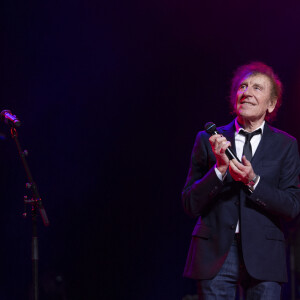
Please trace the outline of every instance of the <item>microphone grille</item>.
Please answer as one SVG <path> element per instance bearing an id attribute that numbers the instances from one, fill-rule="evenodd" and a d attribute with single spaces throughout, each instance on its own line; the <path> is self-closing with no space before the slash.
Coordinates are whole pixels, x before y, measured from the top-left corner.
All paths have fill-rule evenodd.
<path id="1" fill-rule="evenodd" d="M 215 133 L 214 132 L 216 131 L 216 126 L 213 122 L 209 122 L 205 124 L 205 131 L 211 135 Z"/>

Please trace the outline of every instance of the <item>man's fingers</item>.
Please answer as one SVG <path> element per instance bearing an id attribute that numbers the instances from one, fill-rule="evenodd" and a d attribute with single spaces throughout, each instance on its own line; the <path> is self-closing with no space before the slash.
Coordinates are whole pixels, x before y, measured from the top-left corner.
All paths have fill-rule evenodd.
<path id="1" fill-rule="evenodd" d="M 251 162 L 247 160 L 245 156 L 242 157 L 242 163 L 244 164 L 239 163 L 236 159 L 230 160 L 229 167 L 230 174 L 231 174 L 233 179 L 239 181 L 243 181 L 241 182 L 248 183 L 253 177 L 254 179 L 255 174 L 252 168 Z"/>
<path id="2" fill-rule="evenodd" d="M 243 168 L 243 164 L 242 164 L 238 161 L 236 159 L 232 159 L 231 161 L 235 168 L 240 170 L 241 169 Z"/>
<path id="3" fill-rule="evenodd" d="M 224 136 L 218 134 L 210 137 L 209 140 L 211 144 L 212 148 L 221 153 L 224 153 L 225 151 L 231 144 Z"/>
<path id="4" fill-rule="evenodd" d="M 233 173 L 241 174 L 241 172 L 237 165 L 238 164 L 240 163 L 235 159 L 231 159 L 233 160 L 230 160 L 230 165 L 231 169 L 235 172 Z"/>
<path id="5" fill-rule="evenodd" d="M 251 166 L 251 164 L 249 160 L 248 161 L 245 155 L 243 155 L 242 159 L 242 163 L 246 166 Z"/>
<path id="6" fill-rule="evenodd" d="M 245 174 L 246 169 L 245 171 L 245 166 L 237 161 L 236 159 L 232 159 L 231 161 L 230 159 L 230 167 L 233 173 L 240 177 L 244 177 L 246 173 Z"/>
<path id="7" fill-rule="evenodd" d="M 212 135 L 209 139 L 210 143 L 213 144 L 215 143 L 217 139 L 221 137 L 221 135 L 217 134 L 216 135 Z"/>
<path id="8" fill-rule="evenodd" d="M 220 151 L 221 153 L 225 153 L 226 149 L 231 146 L 231 143 L 229 141 L 225 141 L 221 143 L 221 147 Z"/>

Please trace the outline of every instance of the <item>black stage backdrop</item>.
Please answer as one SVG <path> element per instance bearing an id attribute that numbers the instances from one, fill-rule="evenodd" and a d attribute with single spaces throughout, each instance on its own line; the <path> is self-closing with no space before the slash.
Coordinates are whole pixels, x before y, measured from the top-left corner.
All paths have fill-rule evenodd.
<path id="1" fill-rule="evenodd" d="M 51 223 L 48 229 L 39 222 L 40 268 L 41 299 L 63 299 L 82 300 L 105 299 L 125 299 L 162 300 L 181 299 L 188 294 L 195 294 L 194 282 L 181 278 L 194 221 L 183 213 L 180 197 L 187 173 L 190 155 L 196 134 L 208 120 L 223 125 L 231 120 L 228 102 L 230 79 L 235 67 L 254 60 L 260 60 L 273 66 L 283 81 L 285 90 L 282 107 L 275 125 L 300 139 L 299 119 L 300 75 L 299 3 L 284 5 L 282 1 L 254 1 L 244 3 L 240 1 L 106 1 L 102 0 L 28 1 L 9 0 L 1 2 L 1 110 L 10 109 L 22 120 L 19 135 L 22 146 L 29 151 L 28 161 L 37 184 Z M 0 124 L 1 179 L 0 246 L 0 300 L 29 299 L 29 289 L 31 282 L 31 220 L 22 218 L 26 178 L 7 124 Z"/>

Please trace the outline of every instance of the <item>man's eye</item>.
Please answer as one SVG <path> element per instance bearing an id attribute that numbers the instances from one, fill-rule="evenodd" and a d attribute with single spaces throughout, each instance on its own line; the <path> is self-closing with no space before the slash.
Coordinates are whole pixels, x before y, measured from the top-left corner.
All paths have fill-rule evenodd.
<path id="1" fill-rule="evenodd" d="M 241 91 L 242 90 L 246 88 L 246 85 L 244 84 L 240 86 Z"/>

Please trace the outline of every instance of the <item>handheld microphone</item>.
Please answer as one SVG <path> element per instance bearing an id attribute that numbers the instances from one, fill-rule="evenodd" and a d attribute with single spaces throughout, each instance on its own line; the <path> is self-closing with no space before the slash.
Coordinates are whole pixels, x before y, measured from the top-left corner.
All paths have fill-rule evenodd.
<path id="1" fill-rule="evenodd" d="M 212 135 L 219 134 L 217 130 L 216 131 L 216 126 L 213 122 L 209 122 L 205 124 L 205 130 L 208 134 Z M 228 147 L 225 152 L 229 160 L 235 159 L 239 162 L 241 163 L 239 159 L 237 157 L 235 153 L 231 147 Z"/>
<path id="2" fill-rule="evenodd" d="M 6 123 L 12 125 L 10 126 L 18 127 L 22 124 L 21 123 L 16 116 L 12 114 L 10 110 L 3 110 L 0 114 L 0 118 Z"/>

